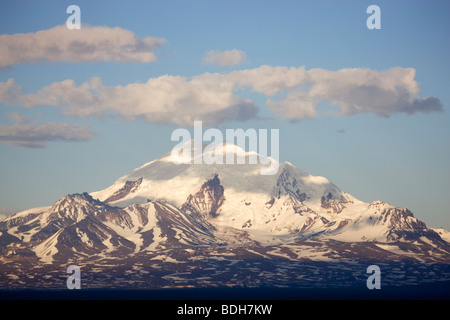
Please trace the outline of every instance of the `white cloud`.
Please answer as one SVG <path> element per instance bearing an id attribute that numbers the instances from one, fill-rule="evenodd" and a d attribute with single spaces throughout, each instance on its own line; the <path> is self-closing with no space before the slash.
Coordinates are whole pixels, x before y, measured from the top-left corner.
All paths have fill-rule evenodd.
<path id="1" fill-rule="evenodd" d="M 21 93 L 21 87 L 14 82 L 14 79 L 10 78 L 5 82 L 0 82 L 0 101 L 6 104 L 11 105 L 15 105 L 19 102 Z"/>
<path id="2" fill-rule="evenodd" d="M 213 64 L 218 65 L 223 67 L 227 67 L 239 65 L 246 62 L 246 53 L 236 49 L 231 50 L 222 51 L 212 50 L 206 53 L 205 57 L 203 59 L 203 64 Z"/>
<path id="3" fill-rule="evenodd" d="M 329 115 L 320 112 L 321 102 L 327 102 L 337 107 L 332 116 L 348 116 L 361 113 L 372 113 L 383 118 L 398 113 L 414 114 L 418 112 L 425 113 L 444 111 L 439 99 L 432 97 L 420 98 L 420 89 L 415 77 L 415 69 L 397 67 L 382 71 L 378 71 L 365 68 L 342 69 L 335 71 L 320 69 L 306 70 L 303 66 L 296 68 L 262 66 L 257 68 L 233 71 L 228 73 L 206 73 L 195 76 L 190 79 L 180 76 L 165 75 L 149 79 L 144 83 L 131 83 L 124 86 L 104 86 L 99 78 L 94 78 L 77 86 L 72 79 L 53 83 L 32 94 L 22 94 L 21 88 L 11 79 L 0 84 L 0 101 L 10 105 L 31 108 L 40 105 L 58 106 L 63 114 L 78 117 L 95 116 L 102 117 L 109 114 L 119 116 L 128 121 L 139 119 L 152 123 L 168 123 L 185 126 L 193 124 L 194 120 L 201 120 L 210 125 L 232 120 L 243 121 L 256 117 L 258 108 L 255 102 L 242 96 L 242 89 L 249 89 L 259 93 L 266 97 L 266 106 L 280 117 L 293 121 Z"/>
<path id="4" fill-rule="evenodd" d="M 288 95 L 284 100 L 278 101 L 273 101 L 269 98 L 266 103 L 269 108 L 277 114 L 281 115 L 283 118 L 296 120 L 299 119 L 304 119 L 313 118 L 317 117 L 317 109 L 318 101 L 312 97 L 308 96 L 308 95 L 301 92 L 295 92 Z"/>
<path id="5" fill-rule="evenodd" d="M 416 71 L 412 68 L 404 68 L 397 67 L 382 71 L 377 71 L 364 68 L 342 69 L 335 71 L 330 71 L 322 69 L 311 69 L 308 73 L 308 96 L 328 101 L 339 108 L 339 114 L 344 116 L 362 113 L 372 113 L 378 116 L 387 117 L 396 113 L 403 113 L 412 114 L 418 112 L 428 113 L 438 111 L 442 111 L 442 106 L 438 99 L 430 97 L 422 99 L 419 96 L 420 91 L 418 83 L 415 80 Z"/>
<path id="6" fill-rule="evenodd" d="M 287 68 L 287 67 L 263 65 L 257 68 L 233 71 L 226 75 L 226 78 L 234 83 L 238 86 L 249 87 L 256 91 L 268 96 L 274 95 L 282 91 L 298 87 L 305 83 L 307 74 L 304 66 Z"/>
<path id="7" fill-rule="evenodd" d="M 205 74 L 193 78 L 189 80 L 184 77 L 166 75 L 155 78 L 150 78 L 146 83 L 133 83 L 123 86 L 103 86 L 99 78 L 94 78 L 89 81 L 77 86 L 73 80 L 68 80 L 57 82 L 43 88 L 34 94 L 22 95 L 17 95 L 14 104 L 29 108 L 41 105 L 59 106 L 65 115 L 80 117 L 95 115 L 100 117 L 111 113 L 119 116 L 128 121 L 136 119 L 142 119 L 151 123 L 171 123 L 179 125 L 192 125 L 194 120 L 202 120 L 207 124 L 215 124 L 230 120 L 237 120 L 244 121 L 255 116 L 258 107 L 251 101 L 240 97 L 233 92 L 234 85 L 221 80 L 221 76 Z M 7 100 L 12 97 L 6 96 Z"/>
<path id="8" fill-rule="evenodd" d="M 81 29 L 70 30 L 64 25 L 32 33 L 6 35 L 0 35 L 0 68 L 17 64 L 30 63 L 42 61 L 59 62 L 82 62 L 105 61 L 147 63 L 156 61 L 156 56 L 153 51 L 162 45 L 165 41 L 164 39 L 148 37 L 139 40 L 133 32 L 118 27 L 112 28 L 104 26 L 91 26 L 83 25 Z"/>
<path id="9" fill-rule="evenodd" d="M 38 125 L 25 124 L 21 123 L 8 126 L 0 125 L 0 143 L 31 148 L 37 148 L 44 147 L 47 142 L 60 140 L 71 141 L 86 141 L 91 139 L 94 135 L 94 134 L 88 126 L 77 125 L 73 125 L 65 123 L 50 123 Z"/>
<path id="10" fill-rule="evenodd" d="M 419 112 L 426 113 L 443 111 L 443 107 L 438 98 L 432 97 L 419 98 L 420 88 L 415 79 L 416 69 L 395 67 L 384 71 L 378 71 L 365 68 L 342 69 L 335 71 L 320 69 L 305 70 L 304 67 L 294 68 L 263 66 L 255 69 L 235 71 L 229 74 L 236 83 L 248 87 L 267 96 L 267 106 L 278 115 L 290 120 L 297 120 L 319 116 L 318 110 L 322 101 L 326 101 L 337 107 L 335 115 L 346 116 L 361 113 L 372 113 L 378 116 L 385 117 L 398 113 L 413 114 Z M 278 100 L 271 97 L 281 95 L 284 99 Z"/>
<path id="11" fill-rule="evenodd" d="M 12 112 L 7 113 L 7 115 L 8 119 L 12 120 L 16 123 L 27 123 L 29 122 L 29 118 L 28 117 L 23 115 L 16 111 Z"/>

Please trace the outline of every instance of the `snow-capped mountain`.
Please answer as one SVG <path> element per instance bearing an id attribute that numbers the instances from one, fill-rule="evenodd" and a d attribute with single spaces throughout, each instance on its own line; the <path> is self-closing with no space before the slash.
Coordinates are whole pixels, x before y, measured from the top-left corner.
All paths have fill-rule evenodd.
<path id="1" fill-rule="evenodd" d="M 308 174 L 298 169 L 288 162 L 281 163 L 277 175 L 260 176 L 260 164 L 222 164 L 218 165 L 198 164 L 173 164 L 169 153 L 132 171 L 119 179 L 111 186 L 103 190 L 91 193 L 92 197 L 114 206 L 125 208 L 131 204 L 142 204 L 152 201 L 164 200 L 183 211 L 197 214 L 216 226 L 234 228 L 247 231 L 252 239 L 261 243 L 275 239 L 289 239 L 319 237 L 326 237 L 346 241 L 383 241 L 387 242 L 410 237 L 415 234 L 425 235 L 435 240 L 440 238 L 434 231 L 426 227 L 424 223 L 416 219 L 408 209 L 394 207 L 381 201 L 365 203 L 344 192 L 325 178 Z M 225 145 L 225 152 L 242 153 L 246 152 L 233 145 Z"/>
<path id="2" fill-rule="evenodd" d="M 325 178 L 305 173 L 288 162 L 280 163 L 278 173 L 274 175 L 260 175 L 260 169 L 264 164 L 200 164 L 174 164 L 169 153 L 144 165 L 120 178 L 111 186 L 97 192 L 67 195 L 51 206 L 32 209 L 18 213 L 0 222 L 0 259 L 6 266 L 13 261 L 32 259 L 41 265 L 72 262 L 101 264 L 103 260 L 114 264 L 115 259 L 126 261 L 132 259 L 184 263 L 196 261 L 191 254 L 196 254 L 198 260 L 211 259 L 233 260 L 262 259 L 311 260 L 315 261 L 349 259 L 411 260 L 450 263 L 450 251 L 448 231 L 430 229 L 407 209 L 395 207 L 381 201 L 365 203 L 344 192 Z M 224 153 L 251 155 L 234 145 L 225 144 Z"/>

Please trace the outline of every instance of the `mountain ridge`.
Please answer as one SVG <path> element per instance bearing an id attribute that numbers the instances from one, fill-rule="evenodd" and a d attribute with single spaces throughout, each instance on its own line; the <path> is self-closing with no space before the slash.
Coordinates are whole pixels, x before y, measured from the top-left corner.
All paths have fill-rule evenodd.
<path id="1" fill-rule="evenodd" d="M 279 172 L 272 176 L 259 175 L 260 164 L 219 165 L 195 164 L 172 164 L 167 154 L 125 174 L 109 187 L 100 191 L 66 195 L 50 206 L 20 212 L 0 222 L 0 259 L 7 267 L 19 260 L 30 261 L 39 266 L 70 263 L 103 265 L 116 264 L 120 261 L 137 261 L 146 265 L 149 260 L 188 266 L 209 265 L 217 259 L 233 266 L 239 261 L 262 261 L 266 265 L 276 261 L 363 261 L 377 259 L 381 261 L 414 261 L 418 263 L 431 263 L 450 264 L 450 248 L 448 231 L 430 229 L 409 210 L 380 201 L 365 203 L 344 192 L 326 178 L 309 175 L 287 162 L 280 163 Z"/>

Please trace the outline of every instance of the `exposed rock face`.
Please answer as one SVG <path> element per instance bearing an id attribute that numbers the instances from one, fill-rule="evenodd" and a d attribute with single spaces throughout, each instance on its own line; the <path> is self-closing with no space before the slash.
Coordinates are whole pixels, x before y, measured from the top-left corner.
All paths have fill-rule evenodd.
<path id="1" fill-rule="evenodd" d="M 276 186 L 278 190 L 277 195 L 279 199 L 281 194 L 289 194 L 292 198 L 297 200 L 301 202 L 308 198 L 307 197 L 306 193 L 301 190 L 298 182 L 295 178 L 290 175 L 288 169 L 284 168 L 277 180 Z"/>
<path id="2" fill-rule="evenodd" d="M 135 192 L 140 185 L 141 185 L 143 179 L 142 177 L 135 181 L 126 181 L 125 185 L 120 189 L 115 192 L 112 196 L 105 200 L 106 203 L 108 203 L 123 199 L 125 197 L 129 194 Z"/>
<path id="3" fill-rule="evenodd" d="M 214 217 L 218 215 L 218 210 L 225 200 L 224 193 L 224 189 L 220 182 L 218 175 L 216 174 L 213 179 L 206 181 L 197 192 L 193 195 L 189 195 L 187 201 L 182 207 L 183 210 L 188 210 L 193 211 L 199 213 L 202 217 L 212 216 Z"/>
<path id="4" fill-rule="evenodd" d="M 341 199 L 336 199 L 334 198 L 332 193 L 330 191 L 326 196 L 322 196 L 321 198 L 321 202 L 322 208 L 326 209 L 330 212 L 337 213 L 335 214 L 341 213 L 344 208 L 347 201 L 344 197 L 339 198 Z"/>

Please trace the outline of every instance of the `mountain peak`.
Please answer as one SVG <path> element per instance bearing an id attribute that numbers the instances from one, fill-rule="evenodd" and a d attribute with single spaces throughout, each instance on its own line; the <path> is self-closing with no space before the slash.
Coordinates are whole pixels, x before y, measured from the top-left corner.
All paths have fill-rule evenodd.
<path id="1" fill-rule="evenodd" d="M 88 192 L 79 193 L 69 194 L 61 198 L 52 206 L 46 212 L 46 220 L 51 221 L 60 219 L 68 223 L 79 221 L 83 220 L 86 217 L 94 214 L 99 206 L 103 206 L 106 205 L 96 199 L 94 199 Z"/>
<path id="2" fill-rule="evenodd" d="M 259 171 L 262 164 L 175 164 L 163 157 L 143 165 L 120 178 L 108 188 L 97 192 L 69 194 L 58 200 L 53 206 L 21 212 L 6 220 L 0 222 L 0 257 L 8 273 L 16 272 L 16 252 L 22 252 L 25 266 L 60 263 L 65 266 L 72 261 L 86 265 L 103 265 L 110 271 L 118 257 L 127 265 L 144 266 L 145 270 L 155 270 L 156 276 L 150 279 L 151 285 L 166 286 L 170 279 L 180 279 L 181 275 L 203 273 L 202 279 L 214 278 L 216 283 L 224 283 L 223 274 L 240 274 L 243 265 L 257 261 L 258 275 L 277 270 L 281 264 L 293 261 L 296 269 L 299 261 L 367 261 L 377 259 L 396 261 L 407 260 L 446 263 L 450 262 L 449 232 L 430 229 L 406 208 L 398 208 L 381 201 L 365 203 L 344 192 L 326 178 L 305 173 L 288 162 L 281 164 L 276 175 L 261 175 Z M 204 270 L 216 270 L 221 262 L 224 272 L 206 274 Z M 222 146 L 238 154 L 244 152 L 233 146 Z M 304 276 L 303 268 L 294 275 L 296 280 Z M 129 279 L 144 279 L 140 273 Z M 160 275 L 169 269 L 173 270 L 173 274 Z M 238 268 L 232 273 L 229 268 Z M 27 271 L 24 278 L 30 279 Z M 279 271 L 274 279 L 279 280 Z M 192 279 L 185 283 L 192 285 Z"/>
<path id="3" fill-rule="evenodd" d="M 208 180 L 202 184 L 199 190 L 193 195 L 189 195 L 186 202 L 182 207 L 183 210 L 195 211 L 200 214 L 204 217 L 210 216 L 214 217 L 218 215 L 218 210 L 225 201 L 224 193 L 224 189 L 220 182 L 218 175 L 219 174 L 215 174 L 213 178 Z"/>
<path id="4" fill-rule="evenodd" d="M 97 202 L 98 204 L 98 200 L 93 198 L 89 193 L 85 192 L 81 193 L 75 193 L 64 196 L 57 201 L 52 207 L 55 210 L 61 210 L 68 207 L 72 206 L 83 207 L 94 206 Z"/>
<path id="5" fill-rule="evenodd" d="M 246 151 L 245 140 L 237 145 L 233 143 L 226 141 L 215 142 L 210 144 L 204 144 L 202 141 L 192 140 L 180 143 L 174 147 L 170 153 L 165 155 L 160 161 L 171 162 L 176 165 L 185 164 L 194 164 L 199 165 L 203 164 L 210 165 L 254 165 L 258 166 L 261 175 L 275 175 L 278 171 L 279 166 L 278 155 L 278 149 L 276 149 L 274 157 L 266 155 L 266 150 L 261 154 L 255 151 L 258 146 L 254 143 L 249 146 L 250 151 Z M 263 148 L 260 143 L 259 148 Z"/>

